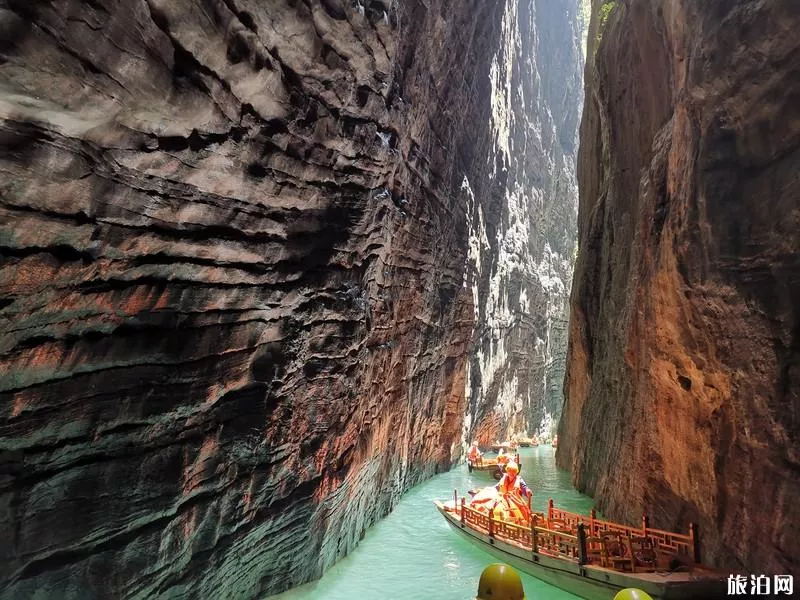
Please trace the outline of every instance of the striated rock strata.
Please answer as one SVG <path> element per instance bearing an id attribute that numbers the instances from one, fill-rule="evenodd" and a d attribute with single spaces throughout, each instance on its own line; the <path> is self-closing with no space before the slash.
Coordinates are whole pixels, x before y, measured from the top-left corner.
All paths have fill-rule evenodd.
<path id="1" fill-rule="evenodd" d="M 468 403 L 478 423 L 510 378 L 476 373 L 486 363 L 497 373 L 555 356 L 571 240 L 570 183 L 575 123 L 574 12 L 543 1 L 447 3 L 442 0 L 130 0 L 5 0 L 0 7 L 0 598 L 257 597 L 315 577 L 354 546 L 368 525 L 391 509 L 403 491 L 459 456 Z M 511 270 L 501 257 L 527 249 L 537 258 Z M 506 314 L 524 305 L 525 326 L 507 330 Z M 509 338 L 501 356 L 480 324 Z M 528 334 L 541 339 L 527 357 L 513 358 Z M 531 225 L 534 214 L 549 218 L 541 233 Z M 486 344 L 483 354 L 468 356 L 473 339 Z M 569 65 L 565 76 L 540 65 Z M 520 58 L 537 47 L 536 65 Z M 498 285 L 502 310 L 489 300 Z"/>
<path id="2" fill-rule="evenodd" d="M 800 4 L 792 0 L 764 2 L 693 2 L 678 0 L 630 0 L 620 3 L 595 3 L 586 76 L 586 103 L 581 128 L 579 246 L 573 290 L 565 406 L 560 428 L 559 464 L 572 469 L 575 484 L 598 497 L 601 508 L 612 517 L 636 522 L 643 511 L 649 511 L 653 525 L 671 529 L 699 522 L 704 560 L 748 572 L 797 573 L 800 542 L 795 534 L 800 518 L 800 253 L 800 40 Z"/>
<path id="3" fill-rule="evenodd" d="M 469 365 L 469 404 L 464 434 L 485 443 L 523 431 L 548 435 L 560 416 L 567 343 L 568 298 L 576 239 L 577 195 L 575 168 L 581 96 L 581 44 L 577 2 L 516 0 L 503 3 L 502 42 L 491 60 L 491 130 L 494 141 L 488 160 L 493 166 L 486 183 L 465 178 L 470 232 L 469 265 L 476 325 Z"/>

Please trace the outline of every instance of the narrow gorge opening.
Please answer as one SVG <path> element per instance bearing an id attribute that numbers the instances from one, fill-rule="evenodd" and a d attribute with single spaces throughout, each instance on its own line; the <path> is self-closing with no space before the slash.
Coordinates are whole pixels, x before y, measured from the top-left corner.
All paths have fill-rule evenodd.
<path id="1" fill-rule="evenodd" d="M 516 0 L 473 2 L 434 0 L 91 0 L 6 1 L 0 9 L 0 598 L 285 598 L 472 598 L 491 553 L 520 569 L 529 598 L 609 598 L 631 580 L 657 598 L 674 582 L 720 581 L 725 573 L 763 575 L 778 594 L 798 571 L 800 362 L 800 158 L 800 19 L 795 0 L 690 2 L 686 0 Z M 520 503 L 479 505 L 510 468 L 489 452 L 505 444 L 528 485 L 509 491 Z M 654 545 L 653 584 L 631 557 L 637 543 Z M 764 580 L 732 579 L 728 594 L 763 593 Z M 675 597 L 717 597 L 685 588 Z M 603 536 L 617 530 L 618 555 Z"/>

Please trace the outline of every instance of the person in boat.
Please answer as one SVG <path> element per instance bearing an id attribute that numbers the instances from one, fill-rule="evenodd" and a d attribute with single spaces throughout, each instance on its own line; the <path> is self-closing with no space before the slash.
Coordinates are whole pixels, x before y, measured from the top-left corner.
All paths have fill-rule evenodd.
<path id="1" fill-rule="evenodd" d="M 498 454 L 496 461 L 498 468 L 498 472 L 494 478 L 502 478 L 506 467 L 511 459 L 509 455 L 505 453 L 505 449 L 501 448 Z"/>
<path id="2" fill-rule="evenodd" d="M 468 452 L 468 461 L 471 466 L 479 464 L 482 454 L 479 449 L 476 442 L 473 442 Z"/>
<path id="3" fill-rule="evenodd" d="M 512 512 L 517 512 L 522 518 L 523 522 L 529 522 L 531 518 L 531 513 L 529 502 L 533 494 L 519 474 L 519 467 L 516 462 L 510 461 L 506 467 L 505 473 L 498 484 L 495 487 L 500 498 L 511 508 Z"/>
<path id="4" fill-rule="evenodd" d="M 505 453 L 504 447 L 501 447 L 498 453 L 497 459 L 497 464 L 503 466 L 507 465 L 511 458 Z"/>
<path id="5" fill-rule="evenodd" d="M 519 467 L 516 462 L 510 461 L 506 466 L 505 473 L 498 484 L 494 487 L 502 494 L 516 494 L 527 499 L 532 496 L 532 492 L 519 474 Z"/>

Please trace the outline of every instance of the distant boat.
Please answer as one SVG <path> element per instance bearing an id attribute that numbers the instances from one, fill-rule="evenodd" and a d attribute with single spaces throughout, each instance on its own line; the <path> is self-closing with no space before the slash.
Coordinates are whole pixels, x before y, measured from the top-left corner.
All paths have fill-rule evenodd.
<path id="1" fill-rule="evenodd" d="M 514 442 L 505 441 L 503 442 L 496 442 L 489 446 L 489 451 L 494 452 L 499 452 L 501 448 L 505 451 L 514 450 L 518 445 Z"/>
<path id="2" fill-rule="evenodd" d="M 538 437 L 534 436 L 535 437 L 522 437 L 518 438 L 517 442 L 520 447 L 535 447 L 539 445 Z"/>
<path id="3" fill-rule="evenodd" d="M 454 499 L 446 502 L 435 501 L 435 505 L 451 527 L 461 536 L 504 562 L 541 580 L 588 600 L 610 600 L 623 588 L 639 588 L 658 600 L 702 600 L 724 597 L 726 586 L 725 574 L 699 564 L 694 528 L 686 535 L 649 528 L 645 519 L 641 529 L 598 519 L 594 515 L 580 515 L 556 509 L 551 499 L 547 513 L 535 513 L 531 524 L 515 523 L 493 518 L 494 510 L 487 514 L 470 506 L 464 498 L 458 499 L 456 491 Z"/>
<path id="4" fill-rule="evenodd" d="M 498 463 L 497 458 L 492 458 L 486 459 L 479 457 L 477 461 L 468 461 L 468 469 L 470 473 L 474 471 L 490 473 L 495 480 L 499 481 L 502 477 L 505 467 L 505 463 Z M 519 467 L 521 473 L 522 469 L 522 463 L 519 454 L 512 456 L 507 457 L 514 460 Z"/>

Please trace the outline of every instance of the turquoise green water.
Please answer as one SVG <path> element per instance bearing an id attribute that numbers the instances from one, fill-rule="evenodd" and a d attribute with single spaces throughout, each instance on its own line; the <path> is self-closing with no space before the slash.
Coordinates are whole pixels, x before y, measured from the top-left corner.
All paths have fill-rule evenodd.
<path id="1" fill-rule="evenodd" d="M 473 600 L 477 587 L 478 579 L 483 568 L 496 560 L 452 531 L 431 502 L 435 499 L 451 499 L 456 488 L 462 496 L 468 489 L 494 484 L 488 475 L 469 474 L 464 464 L 448 473 L 439 475 L 410 490 L 401 500 L 393 512 L 370 529 L 355 551 L 334 566 L 320 580 L 269 598 L 278 600 Z M 523 478 L 534 490 L 534 509 L 545 510 L 549 497 L 554 499 L 557 506 L 571 511 L 585 513 L 591 509 L 592 499 L 575 491 L 570 484 L 569 475 L 556 469 L 553 448 L 549 446 L 520 449 Z M 572 600 L 578 597 L 523 574 L 523 583 L 528 600 Z"/>

